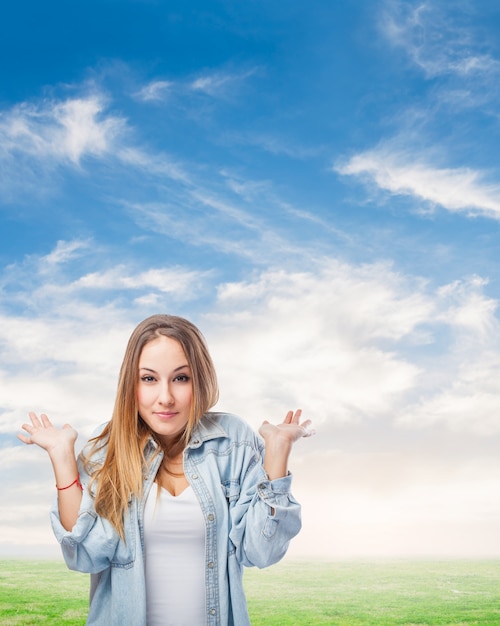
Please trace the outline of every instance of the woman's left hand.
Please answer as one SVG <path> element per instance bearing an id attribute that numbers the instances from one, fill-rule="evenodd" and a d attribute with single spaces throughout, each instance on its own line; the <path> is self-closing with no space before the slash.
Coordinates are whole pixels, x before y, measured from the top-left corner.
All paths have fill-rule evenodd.
<path id="1" fill-rule="evenodd" d="M 288 471 L 288 459 L 293 445 L 299 438 L 312 436 L 315 431 L 310 428 L 311 420 L 300 421 L 302 411 L 299 409 L 294 412 L 290 410 L 282 423 L 275 425 L 265 420 L 259 430 L 259 434 L 263 437 L 265 444 L 264 468 L 270 480 L 278 479 L 287 475 Z"/>
<path id="2" fill-rule="evenodd" d="M 300 422 L 302 412 L 300 408 L 294 412 L 289 410 L 283 422 L 279 424 L 272 424 L 266 419 L 262 424 L 259 430 L 260 435 L 262 436 L 266 443 L 275 440 L 285 443 L 292 444 L 302 437 L 308 437 L 316 433 L 310 427 L 312 423 L 310 419 Z"/>

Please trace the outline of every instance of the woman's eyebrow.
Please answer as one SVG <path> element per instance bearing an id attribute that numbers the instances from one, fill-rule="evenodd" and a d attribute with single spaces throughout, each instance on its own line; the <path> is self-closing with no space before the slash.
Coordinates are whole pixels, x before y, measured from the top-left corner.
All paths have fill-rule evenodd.
<path id="1" fill-rule="evenodd" d="M 174 373 L 186 368 L 190 368 L 188 364 L 184 364 L 174 369 L 173 372 Z M 154 373 L 158 373 L 154 369 L 143 366 L 138 369 Z"/>

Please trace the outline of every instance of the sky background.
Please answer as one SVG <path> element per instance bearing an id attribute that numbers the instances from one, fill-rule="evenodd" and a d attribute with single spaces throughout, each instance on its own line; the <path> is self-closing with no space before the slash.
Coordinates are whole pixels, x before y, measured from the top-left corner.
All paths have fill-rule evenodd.
<path id="1" fill-rule="evenodd" d="M 216 408 L 242 415 L 257 429 L 263 418 L 279 422 L 289 408 L 301 407 L 317 428 L 316 437 L 298 442 L 293 454 L 294 492 L 303 505 L 303 528 L 289 555 L 326 558 L 500 556 L 500 342 L 498 305 L 500 298 L 500 6 L 497 1 L 277 0 L 220 1 L 90 0 L 22 1 L 5 4 L 0 23 L 0 523 L 0 556 L 59 556 L 47 515 L 55 492 L 50 464 L 43 450 L 23 446 L 15 437 L 29 410 L 45 411 L 56 424 L 72 423 L 84 438 L 111 414 L 119 367 L 128 337 L 139 320 L 161 311 L 193 320 L 206 336 L 220 377 L 221 398 Z"/>

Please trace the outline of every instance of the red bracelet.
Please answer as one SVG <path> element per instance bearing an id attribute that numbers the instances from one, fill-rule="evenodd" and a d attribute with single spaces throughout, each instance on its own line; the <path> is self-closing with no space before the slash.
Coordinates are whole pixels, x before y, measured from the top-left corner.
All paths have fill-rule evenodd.
<path id="1" fill-rule="evenodd" d="M 58 491 L 65 490 L 71 487 L 76 484 L 82 491 L 83 489 L 83 487 L 79 480 L 79 476 L 77 476 L 77 478 L 70 484 L 64 487 L 58 487 L 56 483 L 56 488 Z"/>

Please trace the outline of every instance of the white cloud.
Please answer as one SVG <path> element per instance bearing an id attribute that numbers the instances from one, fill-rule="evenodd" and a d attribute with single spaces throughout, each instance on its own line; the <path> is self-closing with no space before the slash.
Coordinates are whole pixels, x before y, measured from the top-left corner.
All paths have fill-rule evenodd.
<path id="1" fill-rule="evenodd" d="M 150 81 L 134 94 L 135 98 L 144 102 L 164 102 L 168 98 L 176 97 L 180 96 L 186 98 L 190 96 L 194 93 L 202 93 L 213 98 L 224 98 L 232 94 L 243 82 L 256 73 L 257 69 L 253 68 L 245 71 L 237 72 L 231 72 L 220 70 L 201 73 L 197 77 L 183 81 L 173 81 L 161 79 Z"/>
<path id="2" fill-rule="evenodd" d="M 40 270 L 43 271 L 43 267 L 45 264 L 48 268 L 52 268 L 57 265 L 62 264 L 79 257 L 83 253 L 88 250 L 91 244 L 91 241 L 74 240 L 70 241 L 58 241 L 54 250 L 42 258 L 40 265 Z"/>
<path id="3" fill-rule="evenodd" d="M 286 255 L 298 256 L 300 252 L 295 244 L 280 236 L 276 229 L 270 226 L 267 220 L 252 213 L 251 209 L 243 206 L 239 198 L 235 200 L 209 190 L 203 183 L 171 190 L 168 202 L 122 203 L 140 228 L 152 231 L 156 234 L 163 234 L 170 238 L 177 239 L 194 246 L 206 246 L 221 254 L 233 255 L 238 258 L 248 259 L 257 264 L 270 263 Z"/>
<path id="4" fill-rule="evenodd" d="M 123 164 L 132 166 L 135 169 L 141 170 L 143 174 L 149 177 L 167 177 L 174 180 L 188 184 L 190 183 L 190 177 L 187 171 L 177 162 L 164 153 L 157 154 L 151 153 L 136 147 L 128 146 L 121 146 L 117 151 L 116 155 Z"/>
<path id="5" fill-rule="evenodd" d="M 300 406 L 330 432 L 333 424 L 388 416 L 398 424 L 415 428 L 430 424 L 440 424 L 460 432 L 485 433 L 500 432 L 500 393 L 496 384 L 500 360 L 500 344 L 498 337 L 497 302 L 482 293 L 486 283 L 478 278 L 446 285 L 432 293 L 425 284 L 399 275 L 386 265 L 353 266 L 330 262 L 300 273 L 266 272 L 250 281 L 220 286 L 216 311 L 207 316 L 206 322 L 221 372 L 224 408 L 236 406 L 258 424 L 262 415 L 275 415 L 286 408 Z M 235 345 L 238 350 L 238 362 L 234 363 Z"/>
<path id="6" fill-rule="evenodd" d="M 206 292 L 212 274 L 210 270 L 201 271 L 189 269 L 178 265 L 167 267 L 149 267 L 142 269 L 136 264 L 114 264 L 107 256 L 110 250 L 102 249 L 88 240 L 58 241 L 55 249 L 45 255 L 29 255 L 21 263 L 9 265 L 0 278 L 0 291 L 11 307 L 21 304 L 26 311 L 36 311 L 42 318 L 53 313 L 57 319 L 70 319 L 72 324 L 81 317 L 88 315 L 92 317 L 97 312 L 93 308 L 98 303 L 106 317 L 119 307 L 122 297 L 130 301 L 130 309 L 147 307 L 155 304 L 159 307 L 187 301 L 199 297 Z M 86 271 L 87 267 L 95 268 L 97 264 L 99 271 Z"/>
<path id="7" fill-rule="evenodd" d="M 195 297 L 195 293 L 200 291 L 202 283 L 211 275 L 209 271 L 202 272 L 176 267 L 165 269 L 149 269 L 143 272 L 134 273 L 133 269 L 120 264 L 103 272 L 94 272 L 83 276 L 74 282 L 72 287 L 76 289 L 95 289 L 112 291 L 121 289 L 132 290 L 143 290 L 154 289 L 160 292 L 174 295 L 179 299 L 191 299 Z"/>
<path id="8" fill-rule="evenodd" d="M 462 212 L 468 215 L 480 214 L 497 219 L 500 219 L 500 184 L 486 182 L 486 173 L 468 168 L 439 168 L 427 163 L 424 156 L 401 150 L 389 144 L 352 156 L 347 162 L 337 164 L 333 169 L 341 175 L 356 176 L 373 182 L 381 189 L 396 195 L 412 196 L 429 203 L 437 204 L 452 212 Z"/>
<path id="9" fill-rule="evenodd" d="M 104 105 L 100 97 L 90 97 L 85 99 L 69 100 L 56 106 L 54 110 L 54 116 L 57 123 L 63 128 L 54 134 L 54 143 L 56 147 L 59 140 L 61 154 L 68 156 L 73 162 L 78 163 L 82 157 L 87 155 L 98 156 L 110 151 L 118 134 L 122 131 L 124 123 L 122 119 L 109 116 L 100 120 L 100 115 L 103 111 Z"/>
<path id="10" fill-rule="evenodd" d="M 94 91 L 90 95 L 62 100 L 55 99 L 38 102 L 24 102 L 0 113 L 0 161 L 6 173 L 0 183 L 0 188 L 4 195 L 14 194 L 16 198 L 27 191 L 36 194 L 38 202 L 43 193 L 51 190 L 59 182 L 54 173 L 65 166 L 76 166 L 89 165 L 88 158 L 106 160 L 113 176 L 117 174 L 123 175 L 119 168 L 125 167 L 128 175 L 138 172 L 149 181 L 154 180 L 156 184 L 164 178 L 190 185 L 190 177 L 185 169 L 166 153 L 151 152 L 129 140 L 132 134 L 125 118 L 110 111 L 109 102 L 105 95 Z"/>
<path id="11" fill-rule="evenodd" d="M 222 285 L 219 290 L 218 310 L 206 318 L 212 342 L 223 376 L 224 406 L 240 406 L 253 416 L 272 415 L 294 406 L 300 406 L 321 423 L 353 420 L 387 413 L 399 396 L 412 387 L 419 370 L 393 349 L 395 345 L 411 335 L 413 341 L 417 341 L 418 327 L 429 319 L 433 306 L 425 295 L 412 293 L 388 267 L 381 265 L 356 267 L 330 262 L 311 271 L 297 273 L 265 272 L 253 281 Z M 238 349 L 238 362 L 234 363 L 234 347 Z M 422 333 L 419 341 L 428 341 Z"/>
<path id="12" fill-rule="evenodd" d="M 283 137 L 276 134 L 265 134 L 261 132 L 241 132 L 225 135 L 233 143 L 241 144 L 245 146 L 255 146 L 264 151 L 274 155 L 284 155 L 292 159 L 308 160 L 322 156 L 326 150 L 323 146 L 313 145 L 308 146 L 295 142 L 289 137 Z"/>
<path id="13" fill-rule="evenodd" d="M 483 288 L 488 285 L 488 281 L 477 276 L 473 276 L 467 280 L 457 280 L 440 288 L 438 292 L 439 297 L 448 305 L 443 316 L 447 324 L 469 331 L 477 347 L 483 338 L 488 344 L 499 325 L 496 315 L 498 307 L 497 301 L 484 295 Z"/>
<path id="14" fill-rule="evenodd" d="M 452 431 L 465 431 L 482 435 L 490 435 L 500 432 L 500 393 L 498 389 L 498 379 L 500 372 L 500 360 L 499 321 L 497 316 L 498 302 L 489 298 L 482 292 L 486 282 L 474 276 L 468 281 L 457 281 L 441 288 L 437 294 L 440 301 L 438 321 L 442 321 L 451 333 L 453 339 L 448 350 L 435 357 L 433 366 L 425 374 L 419 384 L 419 400 L 402 409 L 396 421 L 403 426 L 421 429 L 434 424 L 443 424 Z"/>
<path id="15" fill-rule="evenodd" d="M 37 105 L 24 103 L 2 113 L 0 120 L 0 142 L 3 158 L 18 154 L 30 156 L 39 159 L 51 159 L 55 162 L 71 162 L 78 165 L 82 159 L 89 156 L 97 157 L 112 150 L 118 136 L 122 133 L 125 123 L 123 119 L 112 115 L 104 116 L 105 101 L 102 96 L 92 95 L 85 97 L 70 99 L 61 102 L 55 101 L 43 101 Z"/>
<path id="16" fill-rule="evenodd" d="M 496 370 L 491 369 L 485 370 L 478 362 L 471 365 L 478 367 L 483 379 L 473 381 L 460 379 L 450 384 L 450 387 L 432 397 L 427 398 L 417 405 L 408 407 L 396 421 L 401 425 L 419 429 L 428 428 L 435 424 L 442 424 L 453 431 L 467 431 L 483 435 L 497 435 L 500 431 L 500 397 L 496 387 L 500 370 L 499 363 L 496 364 Z M 457 373 L 467 379 L 471 372 L 472 367 L 466 367 L 464 372 Z"/>
<path id="17" fill-rule="evenodd" d="M 163 80 L 156 80 L 149 83 L 142 88 L 135 94 L 138 99 L 147 102 L 163 101 L 169 93 L 174 85 L 174 82 Z"/>
<path id="18" fill-rule="evenodd" d="M 238 74 L 218 71 L 207 74 L 201 75 L 192 81 L 189 86 L 191 90 L 202 92 L 212 97 L 225 97 L 230 93 L 241 83 L 256 73 L 257 69 L 255 68 L 242 72 Z"/>
<path id="19" fill-rule="evenodd" d="M 428 78 L 440 76 L 455 76 L 465 79 L 481 76 L 485 78 L 498 75 L 500 71 L 500 62 L 491 55 L 487 49 L 488 43 L 480 33 L 474 32 L 470 25 L 472 20 L 467 19 L 471 7 L 469 3 L 454 3 L 452 11 L 450 4 L 442 1 L 424 2 L 388 0 L 380 17 L 379 24 L 382 32 L 391 44 L 404 50 L 415 65 L 421 68 Z"/>

